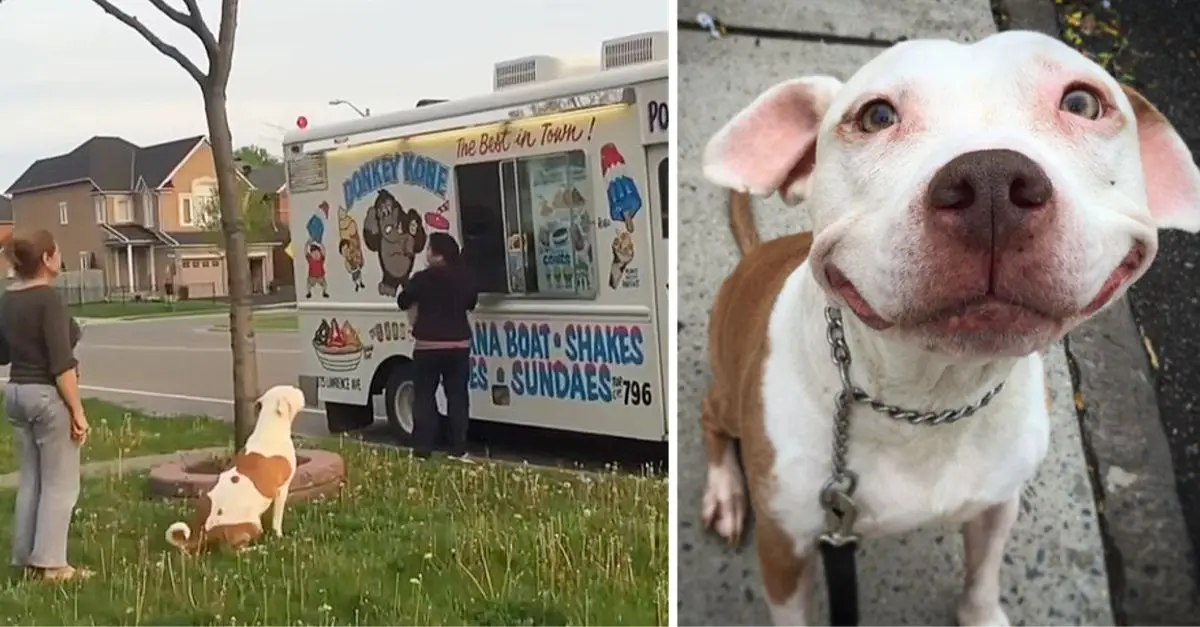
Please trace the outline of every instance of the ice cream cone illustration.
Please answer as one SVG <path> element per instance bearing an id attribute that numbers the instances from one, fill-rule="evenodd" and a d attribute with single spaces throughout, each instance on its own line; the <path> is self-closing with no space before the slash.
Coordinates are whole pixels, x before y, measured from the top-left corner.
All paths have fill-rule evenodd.
<path id="1" fill-rule="evenodd" d="M 628 231 L 634 231 L 633 219 L 640 212 L 643 203 L 635 181 L 626 172 L 624 159 L 614 143 L 607 143 L 600 149 L 600 157 L 602 174 L 607 183 L 607 196 L 612 220 L 623 224 Z"/>
<path id="2" fill-rule="evenodd" d="M 625 270 L 634 257 L 635 251 L 633 237 L 628 231 L 620 231 L 614 238 L 612 246 L 613 256 L 610 271 L 609 286 L 614 289 L 619 286 Z"/>

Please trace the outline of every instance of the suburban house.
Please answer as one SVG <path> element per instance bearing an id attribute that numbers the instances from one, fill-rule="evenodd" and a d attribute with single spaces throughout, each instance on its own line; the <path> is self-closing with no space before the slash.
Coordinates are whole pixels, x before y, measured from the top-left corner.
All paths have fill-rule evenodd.
<path id="1" fill-rule="evenodd" d="M 253 187 L 260 193 L 263 200 L 271 204 L 275 223 L 281 234 L 280 246 L 273 250 L 273 264 L 275 275 L 275 280 L 278 285 L 294 285 L 294 269 L 292 260 L 287 248 L 290 241 L 289 218 L 289 198 L 287 189 L 285 167 L 281 164 L 272 164 L 255 168 L 244 167 L 243 171 Z"/>
<path id="2" fill-rule="evenodd" d="M 0 243 L 6 241 L 11 234 L 13 229 L 13 216 L 11 200 L 8 196 L 0 194 Z M 0 271 L 5 276 L 9 275 L 11 269 L 6 256 L 0 254 Z"/>
<path id="3" fill-rule="evenodd" d="M 14 221 L 22 230 L 44 228 L 55 234 L 67 270 L 102 269 L 109 292 L 139 295 L 162 294 L 169 290 L 184 298 L 222 297 L 227 294 L 226 273 L 219 235 L 204 228 L 203 217 L 215 204 L 217 184 L 211 146 L 205 137 L 198 136 L 142 147 L 118 137 L 95 136 L 66 154 L 37 160 L 8 188 Z M 274 282 L 274 250 L 280 247 L 278 234 L 271 234 L 270 240 L 251 243 L 249 252 L 253 291 L 266 292 Z"/>

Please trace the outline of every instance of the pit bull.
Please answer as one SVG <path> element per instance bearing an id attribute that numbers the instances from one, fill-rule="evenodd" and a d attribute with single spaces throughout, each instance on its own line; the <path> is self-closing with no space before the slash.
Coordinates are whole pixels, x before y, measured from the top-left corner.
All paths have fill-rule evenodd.
<path id="1" fill-rule="evenodd" d="M 776 625 L 810 625 L 816 542 L 829 528 L 823 497 L 850 496 L 856 513 L 852 532 L 868 539 L 941 523 L 961 524 L 965 553 L 965 584 L 955 611 L 961 625 L 1008 625 L 1000 599 L 999 570 L 1023 489 L 1048 452 L 1050 428 L 1041 351 L 1118 298 L 1145 273 L 1158 251 L 1158 228 L 1200 230 L 1200 172 L 1173 126 L 1139 92 L 1121 85 L 1096 64 L 1052 37 L 1012 30 L 969 44 L 930 39 L 898 43 L 866 64 L 844 83 L 826 75 L 785 80 L 759 96 L 714 135 L 704 150 L 703 170 L 709 181 L 732 190 L 730 225 L 744 256 L 719 291 L 710 316 L 709 356 L 713 377 L 702 410 L 708 468 L 701 520 L 730 542 L 739 542 L 748 506 L 756 516 L 757 550 L 769 608 Z M 759 244 L 748 201 L 777 193 L 791 207 L 804 200 L 814 229 Z M 741 441 L 741 466 L 731 445 Z"/>
<path id="2" fill-rule="evenodd" d="M 271 527 L 276 536 L 281 536 L 283 516 L 297 464 L 296 452 L 291 436 L 294 419 L 305 406 L 304 392 L 293 386 L 279 385 L 271 388 L 258 399 L 260 409 L 255 427 L 243 450 L 236 455 L 232 467 L 221 473 L 215 485 L 205 494 L 199 497 L 192 523 L 176 522 L 169 526 L 165 534 L 167 542 L 186 553 L 195 554 L 221 544 L 227 545 L 236 551 L 242 550 L 263 534 L 262 518 L 269 508 L 272 514 Z"/>

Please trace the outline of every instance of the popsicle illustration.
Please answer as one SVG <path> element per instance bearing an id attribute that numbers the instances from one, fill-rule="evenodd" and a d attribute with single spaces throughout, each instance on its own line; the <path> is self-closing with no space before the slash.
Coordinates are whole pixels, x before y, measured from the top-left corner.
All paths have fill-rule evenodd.
<path id="1" fill-rule="evenodd" d="M 608 143 L 601 147 L 600 156 L 602 174 L 607 183 L 607 195 L 610 211 L 610 218 L 615 222 L 622 222 L 628 231 L 634 231 L 633 219 L 640 211 L 643 205 L 640 193 L 635 182 L 626 172 L 624 159 L 614 143 Z"/>

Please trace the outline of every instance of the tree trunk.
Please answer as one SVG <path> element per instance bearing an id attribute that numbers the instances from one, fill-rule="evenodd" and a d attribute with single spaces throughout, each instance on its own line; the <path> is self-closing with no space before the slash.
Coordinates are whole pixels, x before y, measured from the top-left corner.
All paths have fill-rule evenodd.
<path id="1" fill-rule="evenodd" d="M 237 450 L 242 450 L 255 424 L 255 408 L 258 392 L 255 338 L 252 323 L 251 282 L 246 234 L 242 228 L 232 140 L 227 114 L 225 90 L 223 86 L 216 88 L 210 86 L 203 90 L 208 128 L 218 182 L 221 224 L 223 233 L 230 303 L 230 332 L 233 368 L 235 444 Z"/>

